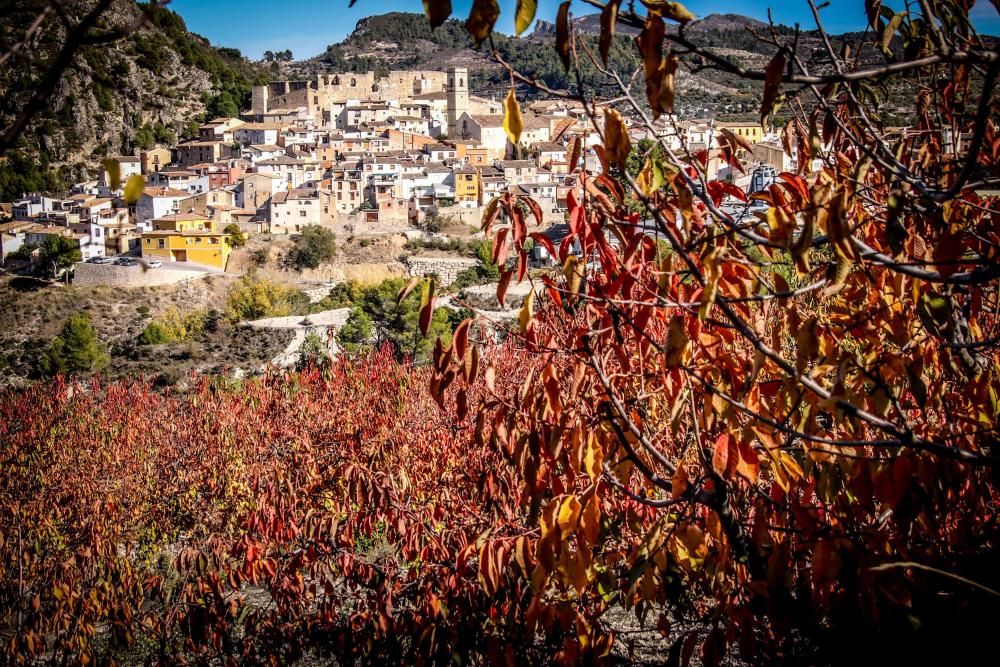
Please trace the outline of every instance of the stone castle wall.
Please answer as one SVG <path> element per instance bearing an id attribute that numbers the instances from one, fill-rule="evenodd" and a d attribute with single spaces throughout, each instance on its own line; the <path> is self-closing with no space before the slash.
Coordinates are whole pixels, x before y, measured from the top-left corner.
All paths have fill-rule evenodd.
<path id="1" fill-rule="evenodd" d="M 353 99 L 368 101 L 381 101 L 390 100 L 411 101 L 416 94 L 445 91 L 447 84 L 447 72 L 428 70 L 393 70 L 386 76 L 376 78 L 374 71 L 367 72 L 319 75 L 314 81 L 279 81 L 253 88 L 253 114 L 259 115 L 268 110 L 306 106 L 316 115 L 319 110 L 328 109 L 331 105 Z"/>

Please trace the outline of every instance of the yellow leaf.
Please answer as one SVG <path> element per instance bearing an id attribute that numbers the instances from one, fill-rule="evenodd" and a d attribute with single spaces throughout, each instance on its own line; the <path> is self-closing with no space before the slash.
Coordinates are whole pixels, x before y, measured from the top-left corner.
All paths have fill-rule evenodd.
<path id="1" fill-rule="evenodd" d="M 583 263 L 578 260 L 574 255 L 568 255 L 564 265 L 563 270 L 567 285 L 567 291 L 573 295 L 577 295 L 580 291 L 583 275 Z"/>
<path id="2" fill-rule="evenodd" d="M 469 17 L 466 22 L 466 29 L 472 38 L 477 49 L 491 33 L 495 23 L 500 14 L 499 7 L 496 0 L 474 0 Z"/>
<path id="3" fill-rule="evenodd" d="M 584 506 L 580 519 L 580 535 L 585 543 L 589 545 L 593 545 L 597 542 L 600 531 L 600 519 L 601 515 L 599 501 L 595 493 L 592 493 Z"/>
<path id="4" fill-rule="evenodd" d="M 423 0 L 424 9 L 432 28 L 435 28 L 443 24 L 451 14 L 452 8 L 450 0 Z"/>
<path id="5" fill-rule="evenodd" d="M 434 307 L 434 284 L 433 280 L 427 280 L 424 285 L 421 298 L 421 306 L 419 312 L 418 321 L 421 332 L 426 337 L 429 333 Z"/>
<path id="6" fill-rule="evenodd" d="M 505 100 L 505 111 L 503 123 L 503 127 L 511 143 L 516 146 L 519 142 L 523 126 L 520 109 L 516 97 L 514 88 L 512 86 Z"/>
<path id="7" fill-rule="evenodd" d="M 521 35 L 531 24 L 534 19 L 537 8 L 537 0 L 518 0 L 516 9 L 515 26 L 516 35 Z"/>
<path id="8" fill-rule="evenodd" d="M 631 150 L 631 143 L 623 117 L 616 109 L 605 108 L 604 112 L 605 124 L 604 151 L 609 164 L 621 170 L 625 169 L 627 158 Z"/>
<path id="9" fill-rule="evenodd" d="M 695 19 L 695 15 L 682 4 L 678 2 L 659 2 L 648 0 L 643 1 L 652 11 L 659 11 L 664 16 L 672 20 L 685 24 Z"/>
<path id="10" fill-rule="evenodd" d="M 136 174 L 129 177 L 126 183 L 124 191 L 124 199 L 127 204 L 131 204 L 136 202 L 142 196 L 145 185 L 145 178 L 141 175 Z"/>
<path id="11" fill-rule="evenodd" d="M 582 508 L 581 504 L 577 498 L 571 495 L 566 498 L 562 503 L 560 507 L 557 521 L 563 537 L 567 537 L 576 530 Z"/>
<path id="12" fill-rule="evenodd" d="M 671 319 L 669 327 L 667 340 L 665 348 L 665 364 L 667 368 L 674 368 L 680 365 L 686 361 L 686 354 L 689 343 L 689 339 L 687 333 L 683 316 L 679 315 L 674 315 Z"/>
<path id="13" fill-rule="evenodd" d="M 604 453 L 602 448 L 596 439 L 591 435 L 587 438 L 586 447 L 586 451 L 584 457 L 584 466 L 591 479 L 595 481 L 601 475 L 603 468 L 603 461 Z"/>
<path id="14" fill-rule="evenodd" d="M 711 250 L 703 259 L 703 263 L 705 267 L 705 284 L 701 298 L 701 305 L 699 311 L 699 320 L 704 321 L 707 316 L 709 311 L 715 300 L 718 287 L 718 283 L 721 277 L 721 263 L 725 253 L 724 248 L 716 247 Z"/>
<path id="15" fill-rule="evenodd" d="M 121 182 L 121 178 L 120 165 L 118 161 L 110 158 L 103 161 L 104 168 L 108 175 L 109 186 L 112 191 L 119 189 Z"/>
<path id="16" fill-rule="evenodd" d="M 662 166 L 658 161 L 649 156 L 646 161 L 643 168 L 639 174 L 637 182 L 643 192 L 647 196 L 663 187 L 665 181 Z"/>
<path id="17" fill-rule="evenodd" d="M 522 335 L 526 333 L 531 322 L 533 315 L 534 290 L 533 287 L 525 299 L 519 314 L 519 330 Z"/>

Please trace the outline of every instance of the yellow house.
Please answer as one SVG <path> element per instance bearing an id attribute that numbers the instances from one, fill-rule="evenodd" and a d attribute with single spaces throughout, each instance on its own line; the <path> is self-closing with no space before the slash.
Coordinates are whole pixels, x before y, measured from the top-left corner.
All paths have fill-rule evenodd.
<path id="1" fill-rule="evenodd" d="M 724 128 L 730 131 L 737 136 L 745 138 L 751 145 L 761 141 L 764 136 L 764 131 L 759 122 L 750 121 L 742 122 L 725 122 L 721 121 L 715 123 L 715 128 L 720 129 Z"/>
<path id="2" fill-rule="evenodd" d="M 478 171 L 474 168 L 470 166 L 466 166 L 454 171 L 455 186 L 455 197 L 457 202 L 469 202 L 478 203 L 479 197 L 479 178 Z"/>
<path id="3" fill-rule="evenodd" d="M 191 213 L 164 216 L 153 220 L 153 230 L 143 234 L 141 248 L 143 257 L 151 260 L 191 262 L 225 271 L 230 251 L 225 234 L 217 230 L 213 221 L 203 215 Z"/>

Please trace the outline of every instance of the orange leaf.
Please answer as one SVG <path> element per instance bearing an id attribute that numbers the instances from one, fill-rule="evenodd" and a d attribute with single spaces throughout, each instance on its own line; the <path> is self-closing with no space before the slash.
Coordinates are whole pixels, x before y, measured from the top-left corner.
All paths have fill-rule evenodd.
<path id="1" fill-rule="evenodd" d="M 570 63 L 570 40 L 569 21 L 568 17 L 571 1 L 567 0 L 560 5 L 557 13 L 556 22 L 556 49 L 564 65 L 564 68 L 568 70 Z"/>
<path id="2" fill-rule="evenodd" d="M 423 278 L 419 276 L 413 278 L 397 293 L 396 303 L 399 304 L 405 299 L 420 282 Z"/>
<path id="3" fill-rule="evenodd" d="M 473 318 L 467 318 L 460 323 L 456 328 L 453 335 L 453 347 L 455 351 L 456 358 L 459 360 L 464 360 L 468 343 L 470 326 L 473 322 Z"/>
<path id="4" fill-rule="evenodd" d="M 736 468 L 738 454 L 735 441 L 731 435 L 724 433 L 717 438 L 714 448 L 712 463 L 713 468 L 717 474 L 725 479 L 729 479 Z"/>
<path id="5" fill-rule="evenodd" d="M 759 475 L 759 458 L 756 452 L 750 443 L 740 438 L 737 444 L 738 446 L 738 462 L 736 466 L 736 472 L 743 476 L 751 483 L 756 483 Z"/>
<path id="6" fill-rule="evenodd" d="M 603 63 L 607 66 L 610 46 L 613 40 L 619 8 L 620 0 L 609 0 L 602 11 L 600 19 L 600 27 L 599 50 Z"/>

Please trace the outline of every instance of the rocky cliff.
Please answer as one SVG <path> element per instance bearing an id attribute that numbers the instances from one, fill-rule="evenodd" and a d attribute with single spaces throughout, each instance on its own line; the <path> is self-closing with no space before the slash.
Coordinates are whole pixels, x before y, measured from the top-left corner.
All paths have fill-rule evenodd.
<path id="1" fill-rule="evenodd" d="M 148 16 L 142 27 L 119 40 L 81 45 L 51 96 L 23 133 L 9 160 L 37 163 L 39 174 L 0 174 L 0 200 L 10 199 L 20 189 L 31 189 L 33 175 L 44 186 L 58 179 L 41 177 L 50 164 L 62 179 L 81 178 L 93 171 L 105 155 L 132 152 L 158 144 L 169 144 L 191 132 L 194 123 L 207 116 L 236 114 L 247 101 L 253 82 L 267 80 L 268 72 L 243 58 L 235 49 L 215 49 L 204 38 L 188 32 L 182 19 L 173 12 L 128 0 L 115 0 L 90 35 L 99 37 L 133 24 L 145 12 Z M 0 70 L 0 127 L 8 127 L 22 112 L 74 29 L 97 2 L 91 0 L 64 2 L 66 22 L 54 13 L 40 14 L 46 3 L 30 0 L 11 0 L 0 25 L 0 53 L 6 53 L 25 37 L 32 22 L 43 15 L 40 26 Z"/>

